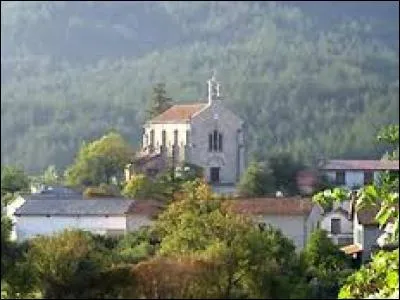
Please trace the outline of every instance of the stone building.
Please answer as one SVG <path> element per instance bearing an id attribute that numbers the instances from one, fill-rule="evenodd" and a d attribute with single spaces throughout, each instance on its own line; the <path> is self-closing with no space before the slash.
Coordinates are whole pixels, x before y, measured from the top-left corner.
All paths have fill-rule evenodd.
<path id="1" fill-rule="evenodd" d="M 239 180 L 245 168 L 245 145 L 244 122 L 236 115 L 224 106 L 224 102 L 219 85 L 214 76 L 208 82 L 208 99 L 199 103 L 174 105 L 164 112 L 145 123 L 143 131 L 142 151 L 125 171 L 127 180 L 135 172 L 154 174 L 167 167 L 175 167 L 187 162 L 201 167 L 208 182 L 214 185 L 233 185 Z"/>

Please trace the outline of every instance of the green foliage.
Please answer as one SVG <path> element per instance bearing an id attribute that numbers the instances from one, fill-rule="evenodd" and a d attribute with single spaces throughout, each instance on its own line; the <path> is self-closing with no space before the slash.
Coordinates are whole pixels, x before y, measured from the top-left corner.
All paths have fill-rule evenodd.
<path id="1" fill-rule="evenodd" d="M 275 184 L 275 179 L 273 175 L 273 172 L 268 164 L 269 163 L 263 163 L 251 162 L 241 179 L 239 185 L 239 190 L 240 194 L 248 196 L 262 196 L 267 194 L 276 193 Z"/>
<path id="2" fill-rule="evenodd" d="M 294 160 L 290 153 L 278 153 L 273 155 L 268 158 L 269 165 L 273 173 L 273 177 L 275 178 L 275 184 L 276 190 L 282 191 L 285 194 L 295 195 L 299 193 L 297 186 L 296 176 L 298 171 L 303 170 L 304 166 L 301 162 Z"/>
<path id="3" fill-rule="evenodd" d="M 367 266 L 363 266 L 360 270 L 348 277 L 345 284 L 340 291 L 339 295 L 339 299 L 360 299 L 364 298 L 375 299 L 394 299 L 398 298 L 399 285 L 398 271 L 399 273 L 399 250 L 398 249 L 388 252 L 381 251 L 375 254 L 371 263 Z"/>
<path id="4" fill-rule="evenodd" d="M 133 176 L 132 177 L 126 184 L 122 192 L 123 195 L 128 198 L 141 199 L 150 199 L 154 193 L 154 187 L 155 187 L 153 183 L 146 175 L 142 174 L 138 174 Z"/>
<path id="5" fill-rule="evenodd" d="M 388 145 L 392 148 L 392 153 L 387 153 L 386 155 L 386 159 L 395 159 L 399 160 L 399 125 L 388 125 L 380 130 L 379 134 L 378 132 L 377 140 Z"/>
<path id="6" fill-rule="evenodd" d="M 336 298 L 343 280 L 349 271 L 351 263 L 344 253 L 333 243 L 324 230 L 318 229 L 312 233 L 301 255 L 302 261 L 307 270 L 307 274 L 308 276 L 317 280 L 316 290 L 314 296 L 319 299 L 321 298 Z"/>
<path id="7" fill-rule="evenodd" d="M 12 227 L 12 222 L 7 216 L 3 215 L 3 210 L 1 213 L 1 276 L 2 280 L 9 263 L 9 257 L 11 253 L 10 253 L 12 249 L 12 244 L 10 240 L 10 238 Z"/>
<path id="8" fill-rule="evenodd" d="M 321 205 L 322 208 L 327 209 L 328 209 L 332 208 L 334 203 L 341 203 L 344 201 L 349 200 L 351 196 L 351 192 L 348 190 L 344 188 L 335 187 L 335 188 L 322 191 L 318 192 L 312 197 L 312 201 L 317 204 Z"/>
<path id="9" fill-rule="evenodd" d="M 84 190 L 83 194 L 85 198 L 107 197 L 117 197 L 121 196 L 121 194 L 118 186 L 110 184 L 108 185 L 104 183 L 103 183 L 96 187 L 88 187 Z"/>
<path id="10" fill-rule="evenodd" d="M 29 189 L 29 179 L 22 169 L 14 166 L 1 166 L 1 194 L 2 196 L 7 193 L 14 193 L 18 191 L 23 191 Z"/>
<path id="11" fill-rule="evenodd" d="M 208 284 L 200 286 L 204 294 L 207 288 L 208 297 L 217 298 L 247 297 L 265 298 L 288 297 L 293 296 L 292 292 L 302 285 L 300 266 L 295 253 L 295 246 L 277 230 L 270 228 L 261 232 L 246 216 L 231 213 L 229 204 L 219 200 L 215 200 L 210 190 L 206 185 L 199 182 L 187 182 L 181 200 L 173 201 L 159 217 L 154 228 L 161 238 L 160 247 L 158 251 L 159 255 L 170 257 L 179 257 L 194 256 L 201 261 L 210 265 L 208 271 L 213 283 L 212 287 Z"/>
<path id="12" fill-rule="evenodd" d="M 122 179 L 123 172 L 124 168 L 131 158 L 132 153 L 133 153 L 131 148 L 121 135 L 112 132 L 88 144 L 83 144 L 75 160 L 74 164 L 67 169 L 66 174 L 66 178 L 69 185 L 98 185 L 102 183 L 111 183 L 113 177 L 117 178 L 117 181 Z"/>
<path id="13" fill-rule="evenodd" d="M 31 298 L 38 299 L 42 298 L 40 292 L 37 287 L 37 280 L 35 272 L 27 258 L 27 252 L 30 246 L 25 243 L 19 244 L 13 243 L 9 255 L 9 261 L 7 267 L 2 270 L 2 298 L 11 299 L 22 299 Z M 3 271 L 4 273 L 4 279 L 3 276 Z"/>
<path id="14" fill-rule="evenodd" d="M 151 242 L 155 239 L 148 228 L 143 228 L 138 231 L 126 234 L 122 239 L 120 239 L 114 250 L 114 252 L 117 258 L 116 259 L 120 262 L 132 264 L 137 263 L 141 261 L 154 255 L 155 251 L 155 245 Z"/>
<path id="15" fill-rule="evenodd" d="M 56 167 L 53 165 L 51 165 L 47 167 L 48 168 L 44 171 L 43 178 L 43 183 L 47 185 L 53 185 L 58 184 L 61 182 Z"/>
<path id="16" fill-rule="evenodd" d="M 150 119 L 160 114 L 165 111 L 172 106 L 171 101 L 172 103 L 172 99 L 166 96 L 165 83 L 158 83 L 153 88 L 153 93 L 151 101 L 149 110 L 147 112 L 149 120 Z"/>
<path id="17" fill-rule="evenodd" d="M 151 90 L 156 82 L 166 82 L 170 97 L 180 103 L 202 99 L 206 94 L 206 81 L 215 67 L 221 80 L 225 105 L 244 119 L 248 127 L 248 154 L 287 151 L 307 161 L 314 156 L 371 158 L 380 156 L 381 148 L 374 144 L 371 134 L 382 125 L 395 122 L 399 120 L 398 23 L 397 5 L 393 2 L 314 4 L 305 2 L 277 3 L 251 1 L 247 2 L 214 2 L 182 3 L 178 2 L 92 3 L 55 2 L 13 3 L 2 5 L 2 30 L 1 149 L 2 165 L 22 163 L 27 171 L 38 173 L 52 163 L 60 170 L 71 164 L 82 141 L 95 139 L 113 126 L 135 146 L 139 145 L 142 124 L 147 119 L 146 110 L 150 104 Z"/>

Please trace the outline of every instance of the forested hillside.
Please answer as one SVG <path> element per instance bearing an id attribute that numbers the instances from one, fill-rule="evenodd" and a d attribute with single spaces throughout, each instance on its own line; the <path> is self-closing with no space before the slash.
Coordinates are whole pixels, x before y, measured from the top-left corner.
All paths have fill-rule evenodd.
<path id="1" fill-rule="evenodd" d="M 397 2 L 333 3 L 287 2 L 12 2 L 1 2 L 1 164 L 23 164 L 28 171 L 37 173 L 52 163 L 62 169 L 71 162 L 82 141 L 97 138 L 113 127 L 121 132 L 135 148 L 139 145 L 141 128 L 153 84 L 165 81 L 168 94 L 177 102 L 192 102 L 205 97 L 207 80 L 215 67 L 222 87 L 226 105 L 242 117 L 249 126 L 249 154 L 265 155 L 283 149 L 305 159 L 320 157 L 379 157 L 382 153 L 372 141 L 380 125 L 399 122 L 399 19 Z"/>

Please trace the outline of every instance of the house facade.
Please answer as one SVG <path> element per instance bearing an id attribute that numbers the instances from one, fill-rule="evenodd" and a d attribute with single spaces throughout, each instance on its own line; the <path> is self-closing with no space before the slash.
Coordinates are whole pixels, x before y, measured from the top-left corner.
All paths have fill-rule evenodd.
<path id="1" fill-rule="evenodd" d="M 288 238 L 293 241 L 297 251 L 301 251 L 305 246 L 310 235 L 314 228 L 317 228 L 318 224 L 318 214 L 313 213 L 311 199 L 296 197 L 278 197 L 274 198 L 237 199 L 231 201 L 233 212 L 250 215 L 255 222 L 259 224 L 268 224 L 275 228 L 280 230 Z"/>
<path id="2" fill-rule="evenodd" d="M 186 163 L 197 165 L 203 168 L 204 175 L 208 182 L 214 185 L 224 184 L 233 185 L 238 181 L 245 168 L 245 132 L 244 122 L 236 115 L 224 106 L 224 101 L 220 91 L 220 85 L 213 76 L 208 82 L 208 99 L 199 103 L 175 105 L 159 115 L 145 123 L 143 130 L 142 151 L 135 161 L 126 169 L 126 180 L 136 172 L 143 172 L 149 174 L 154 174 L 167 166 L 174 167 Z"/>
<path id="3" fill-rule="evenodd" d="M 117 235 L 136 230 L 143 226 L 147 226 L 151 224 L 153 215 L 157 213 L 160 207 L 152 202 L 146 203 L 118 198 L 103 199 L 74 200 L 62 200 L 58 201 L 42 200 L 29 200 L 24 203 L 14 212 L 15 220 L 14 227 L 17 241 L 25 240 L 40 235 L 51 235 L 67 229 L 79 229 L 102 235 Z"/>
<path id="4" fill-rule="evenodd" d="M 383 160 L 329 160 L 322 165 L 320 169 L 327 177 L 331 183 L 337 186 L 346 187 L 349 189 L 356 189 L 368 184 L 371 184 L 378 181 L 379 175 L 383 172 L 388 171 L 395 172 L 399 172 L 399 161 Z"/>
<path id="5" fill-rule="evenodd" d="M 339 205 L 335 203 L 333 208 L 330 210 L 322 213 L 320 224 L 320 228 L 326 231 L 328 236 L 332 241 L 334 243 L 339 246 L 343 246 L 348 245 L 353 243 L 353 222 L 351 218 L 349 207 L 350 205 L 350 201 L 345 201 Z"/>

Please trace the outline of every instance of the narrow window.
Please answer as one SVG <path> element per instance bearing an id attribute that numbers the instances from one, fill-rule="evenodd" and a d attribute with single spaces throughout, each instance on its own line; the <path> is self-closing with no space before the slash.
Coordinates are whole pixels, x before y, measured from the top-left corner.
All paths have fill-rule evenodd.
<path id="1" fill-rule="evenodd" d="M 162 146 L 165 147 L 166 145 L 166 130 L 162 130 Z"/>
<path id="2" fill-rule="evenodd" d="M 178 130 L 174 130 L 174 145 L 178 145 Z"/>
<path id="3" fill-rule="evenodd" d="M 212 142 L 213 138 L 211 132 L 209 135 L 209 152 L 212 152 Z"/>
<path id="4" fill-rule="evenodd" d="M 219 152 L 222 152 L 223 150 L 223 137 L 221 133 L 219 135 L 219 145 L 218 143 L 219 149 L 218 148 Z"/>
<path id="5" fill-rule="evenodd" d="M 217 130 L 214 130 L 213 135 L 213 149 L 214 151 L 218 151 L 218 135 Z"/>
<path id="6" fill-rule="evenodd" d="M 154 145 L 154 130 L 153 128 L 150 132 L 150 147 L 152 147 L 153 149 Z"/>
<path id="7" fill-rule="evenodd" d="M 344 185 L 345 183 L 345 172 L 343 171 L 337 171 L 336 174 L 336 184 L 339 185 Z"/>
<path id="8" fill-rule="evenodd" d="M 189 134 L 190 134 L 188 129 L 187 131 L 186 129 L 186 145 L 189 145 Z"/>
<path id="9" fill-rule="evenodd" d="M 340 222 L 341 220 L 337 218 L 332 218 L 331 221 L 331 233 L 334 234 L 340 234 L 341 232 L 341 225 L 340 227 L 341 223 Z"/>
<path id="10" fill-rule="evenodd" d="M 364 185 L 368 185 L 373 183 L 374 177 L 374 173 L 372 172 L 364 172 Z"/>

